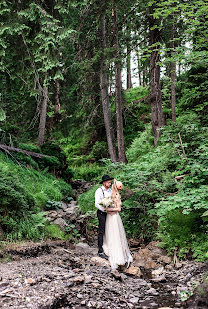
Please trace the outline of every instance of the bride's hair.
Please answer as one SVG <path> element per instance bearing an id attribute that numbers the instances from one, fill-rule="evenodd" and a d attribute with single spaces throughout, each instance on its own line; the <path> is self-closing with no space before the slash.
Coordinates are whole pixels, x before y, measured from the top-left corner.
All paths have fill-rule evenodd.
<path id="1" fill-rule="evenodd" d="M 112 193 L 111 197 L 114 202 L 117 196 L 117 198 L 119 197 L 120 199 L 120 194 L 118 188 L 121 189 L 122 189 L 122 185 L 123 186 L 121 182 L 116 180 L 117 179 L 114 179 L 112 187 Z"/>

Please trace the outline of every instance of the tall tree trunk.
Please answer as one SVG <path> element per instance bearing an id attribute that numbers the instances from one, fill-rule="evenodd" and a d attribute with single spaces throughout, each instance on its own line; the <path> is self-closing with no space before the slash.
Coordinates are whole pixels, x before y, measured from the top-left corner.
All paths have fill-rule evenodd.
<path id="1" fill-rule="evenodd" d="M 122 95 L 121 74 L 121 69 L 119 53 L 118 37 L 117 16 L 116 8 L 114 8 L 112 12 L 113 26 L 114 45 L 115 53 L 115 71 L 116 91 L 116 110 L 117 130 L 117 134 L 118 154 L 118 158 L 120 162 L 122 162 L 127 163 L 127 159 L 126 156 L 124 143 L 123 126 L 122 105 Z"/>
<path id="2" fill-rule="evenodd" d="M 171 99 L 172 117 L 172 121 L 175 122 L 176 122 L 176 90 L 175 86 L 176 76 L 176 65 L 174 61 L 172 59 L 171 64 Z M 171 57 L 175 56 L 174 55 L 175 50 L 174 49 L 175 46 L 174 45 L 175 27 L 174 20 L 174 15 L 171 15 L 172 24 L 171 27 Z"/>
<path id="3" fill-rule="evenodd" d="M 139 52 L 138 48 L 136 52 L 137 62 L 138 75 L 139 81 L 139 86 L 143 85 L 142 84 L 141 68 L 140 61 Z"/>
<path id="4" fill-rule="evenodd" d="M 49 88 L 45 87 L 43 89 L 43 100 L 41 109 L 39 125 L 39 134 L 37 143 L 38 145 L 42 145 L 44 142 L 45 133 L 46 121 L 47 101 L 48 103 L 48 89 Z"/>
<path id="5" fill-rule="evenodd" d="M 100 74 L 101 94 L 103 111 L 105 127 L 107 139 L 108 147 L 109 154 L 112 161 L 112 162 L 116 162 L 117 160 L 115 143 L 114 142 L 114 138 L 112 122 L 111 116 L 110 105 L 108 90 L 108 85 L 107 70 L 104 52 L 106 48 L 105 23 L 105 15 L 104 13 L 101 17 L 101 26 L 100 30 L 101 34 L 101 44 L 102 50 L 101 63 Z"/>
<path id="6" fill-rule="evenodd" d="M 55 114 L 59 113 L 60 109 L 60 102 L 59 98 L 60 88 L 60 82 L 58 78 L 56 80 L 55 87 L 56 85 L 56 90 L 55 101 L 54 112 Z"/>
<path id="7" fill-rule="evenodd" d="M 128 89 L 132 88 L 132 84 L 131 71 L 131 54 L 129 50 L 127 48 L 127 55 L 128 53 L 127 60 L 127 89 Z"/>
<path id="8" fill-rule="evenodd" d="M 152 126 L 154 137 L 154 142 L 155 146 L 157 145 L 160 134 L 160 129 L 164 123 L 164 119 L 162 109 L 161 91 L 160 76 L 160 67 L 158 63 L 159 63 L 160 57 L 159 53 L 160 45 L 155 46 L 156 43 L 160 41 L 160 36 L 159 31 L 157 27 L 156 21 L 153 16 L 154 11 L 153 7 L 150 7 L 149 21 L 150 35 L 150 46 L 151 50 L 150 63 L 150 81 L 151 103 L 151 112 Z"/>

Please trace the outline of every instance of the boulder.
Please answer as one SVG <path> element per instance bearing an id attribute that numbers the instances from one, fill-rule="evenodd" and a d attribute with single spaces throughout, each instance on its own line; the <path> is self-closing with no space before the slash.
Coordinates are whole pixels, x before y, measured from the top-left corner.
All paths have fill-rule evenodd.
<path id="1" fill-rule="evenodd" d="M 157 261 L 160 263 L 169 264 L 171 263 L 171 258 L 170 257 L 166 255 L 163 255 L 159 257 Z"/>
<path id="2" fill-rule="evenodd" d="M 163 274 L 164 274 L 165 270 L 164 271 L 164 267 L 161 267 L 152 271 L 152 277 L 154 278 L 159 276 Z"/>
<path id="3" fill-rule="evenodd" d="M 109 261 L 106 260 L 100 257 L 96 256 L 94 257 L 92 257 L 90 261 L 92 265 L 93 264 L 94 264 L 98 266 L 109 267 L 110 267 L 110 265 Z"/>
<path id="4" fill-rule="evenodd" d="M 54 210 L 49 211 L 47 213 L 47 217 L 49 217 L 53 219 L 57 218 L 58 216 L 58 212 Z"/>
<path id="5" fill-rule="evenodd" d="M 64 231 L 65 229 L 68 225 L 64 219 L 62 218 L 58 218 L 54 220 L 53 223 L 54 224 L 60 227 L 60 229 Z"/>
<path id="6" fill-rule="evenodd" d="M 153 241 L 149 243 L 146 247 L 149 251 L 150 255 L 152 259 L 156 259 L 160 258 L 160 257 L 165 255 L 166 257 L 166 251 L 163 249 L 159 247 L 158 246 L 160 242 L 158 241 Z"/>
<path id="7" fill-rule="evenodd" d="M 141 249 L 135 254 L 134 259 L 134 264 L 135 266 L 144 267 L 146 269 L 156 268 L 156 264 L 153 260 L 150 255 L 150 252 L 148 248 L 144 248 L 146 249 Z"/>
<path id="8" fill-rule="evenodd" d="M 62 202 L 60 206 L 58 207 L 65 211 L 68 207 L 68 204 L 67 204 L 63 202 Z"/>
<path id="9" fill-rule="evenodd" d="M 91 247 L 86 243 L 81 242 L 75 245 L 75 247 L 76 251 L 84 253 L 96 254 L 97 252 L 97 248 L 93 248 Z"/>
<path id="10" fill-rule="evenodd" d="M 131 265 L 129 268 L 125 269 L 124 270 L 125 273 L 129 275 L 133 275 L 139 277 L 143 276 L 142 275 L 142 273 L 139 267 L 138 267 Z"/>

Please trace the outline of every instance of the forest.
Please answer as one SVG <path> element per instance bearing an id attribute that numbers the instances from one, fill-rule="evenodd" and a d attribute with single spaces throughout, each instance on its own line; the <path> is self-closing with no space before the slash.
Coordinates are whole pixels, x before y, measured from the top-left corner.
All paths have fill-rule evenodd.
<path id="1" fill-rule="evenodd" d="M 0 4 L 0 184 L 0 237 L 2 243 L 30 240 L 34 241 L 46 239 L 78 240 L 81 234 L 76 225 L 70 225 L 63 231 L 45 219 L 45 211 L 58 208 L 61 201 L 68 202 L 74 198 L 73 182 L 77 180 L 91 183 L 90 189 L 77 197 L 81 213 L 87 218 L 89 232 L 97 223 L 94 195 L 102 175 L 108 174 L 124 183 L 121 215 L 128 238 L 134 240 L 140 245 L 159 239 L 161 247 L 167 250 L 168 254 L 182 260 L 188 258 L 203 262 L 208 259 L 208 71 L 208 39 L 207 0 L 146 0 L 116 0 L 101 1 L 97 0 L 29 0 L 10 1 L 2 0 Z"/>

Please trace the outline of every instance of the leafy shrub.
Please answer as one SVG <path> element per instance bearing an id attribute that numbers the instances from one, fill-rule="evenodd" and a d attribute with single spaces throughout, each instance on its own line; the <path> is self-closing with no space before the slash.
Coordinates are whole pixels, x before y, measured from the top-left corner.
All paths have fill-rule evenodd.
<path id="1" fill-rule="evenodd" d="M 188 252 L 192 252 L 195 257 L 199 260 L 204 260 L 207 255 L 207 240 L 201 235 L 207 235 L 207 223 L 202 215 L 208 208 L 207 187 L 208 179 L 208 133 L 207 128 L 201 126 L 199 117 L 194 113 L 189 112 L 179 117 L 176 123 L 169 122 L 162 130 L 162 134 L 158 146 L 153 148 L 151 139 L 148 140 L 151 127 L 147 126 L 145 131 L 140 134 L 131 145 L 127 151 L 128 156 L 130 163 L 126 164 L 118 163 L 113 163 L 107 159 L 102 159 L 103 169 L 108 174 L 122 181 L 125 187 L 131 191 L 130 197 L 122 193 L 123 210 L 121 213 L 126 231 L 129 236 L 137 237 L 141 241 L 147 242 L 156 237 L 160 239 L 164 247 L 172 254 L 176 251 L 179 257 L 185 257 Z M 94 210 L 94 193 L 97 186 L 80 196 L 79 200 L 80 207 L 85 212 Z M 181 175 L 186 175 L 176 183 L 174 178 Z M 182 146 L 178 133 L 182 140 Z M 159 227 L 157 222 L 159 219 Z"/>
<path id="2" fill-rule="evenodd" d="M 64 240 L 65 238 L 65 234 L 60 228 L 60 227 L 54 224 L 50 224 L 45 227 L 45 234 L 47 238 L 55 239 L 59 239 Z"/>
<path id="3" fill-rule="evenodd" d="M 79 207 L 80 205 L 81 210 L 85 213 L 89 211 L 96 211 L 95 204 L 95 192 L 99 186 L 100 185 L 95 185 L 89 190 L 83 194 L 80 195 L 78 199 Z"/>
<path id="4" fill-rule="evenodd" d="M 96 179 L 102 175 L 103 173 L 103 167 L 98 165 L 95 163 L 93 164 L 84 164 L 80 166 L 74 166 L 74 178 L 77 179 L 91 180 Z"/>
<path id="5" fill-rule="evenodd" d="M 104 158 L 108 156 L 108 147 L 106 142 L 102 141 L 96 141 L 92 148 L 91 152 L 89 156 L 91 158 L 95 159 L 96 161 L 100 159 Z"/>
<path id="6" fill-rule="evenodd" d="M 127 151 L 127 157 L 129 162 L 134 162 L 138 160 L 142 155 L 144 155 L 153 150 L 153 143 L 154 139 L 153 139 L 151 130 L 152 130 L 150 125 L 149 124 L 146 128 L 146 130 L 141 133 L 140 133 L 139 137 L 135 138 L 134 140 L 130 146 Z"/>
<path id="7" fill-rule="evenodd" d="M 12 241 L 19 240 L 27 239 L 27 240 L 31 239 L 36 240 L 42 239 L 46 236 L 44 231 L 47 220 L 44 216 L 44 212 L 34 213 L 28 212 L 27 216 L 19 218 L 19 217 L 14 216 L 9 218 L 10 217 L 5 217 L 3 221 L 4 225 L 5 227 L 6 225 L 6 240 Z"/>
<path id="8" fill-rule="evenodd" d="M 62 180 L 58 180 L 52 175 L 29 168 L 29 169 L 19 166 L 7 158 L 2 154 L 0 154 L 0 176 L 1 180 L 0 185 L 0 223 L 6 234 L 6 238 L 11 240 L 16 239 L 40 239 L 44 237 L 44 227 L 40 225 L 42 221 L 39 213 L 43 208 L 48 200 L 53 200 L 58 201 L 62 199 L 71 197 L 73 193 L 71 186 L 66 183 Z"/>

